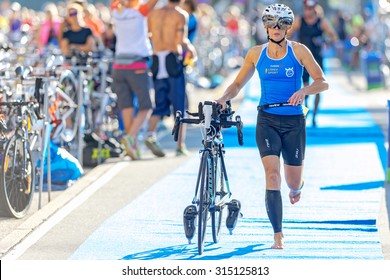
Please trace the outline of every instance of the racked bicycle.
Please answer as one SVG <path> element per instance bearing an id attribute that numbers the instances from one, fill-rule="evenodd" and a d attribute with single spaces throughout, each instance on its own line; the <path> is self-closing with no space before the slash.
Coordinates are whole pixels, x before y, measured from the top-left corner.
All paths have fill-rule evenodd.
<path id="1" fill-rule="evenodd" d="M 197 113 L 191 113 L 187 111 L 187 114 L 194 118 L 183 118 L 182 114 L 179 110 L 176 114 L 175 123 L 172 133 L 177 142 L 180 123 L 196 124 L 200 125 L 202 133 L 202 148 L 200 149 L 201 159 L 196 183 L 195 194 L 192 201 L 192 204 L 186 207 L 183 214 L 183 222 L 185 234 L 190 244 L 195 234 L 196 228 L 195 224 L 197 219 L 198 247 L 198 254 L 203 254 L 208 215 L 210 214 L 211 218 L 212 237 L 215 244 L 219 241 L 224 210 L 227 205 L 228 211 L 228 215 L 226 219 L 226 225 L 231 235 L 236 225 L 240 214 L 241 204 L 237 199 L 231 199 L 232 193 L 229 186 L 228 176 L 224 159 L 225 152 L 222 134 L 222 130 L 233 126 L 237 127 L 238 143 L 243 146 L 243 135 L 242 130 L 243 124 L 239 115 L 233 120 L 234 111 L 232 111 L 230 102 L 228 102 L 226 108 L 222 111 L 222 106 L 212 101 L 205 101 L 204 103 L 200 102 Z"/>
<path id="2" fill-rule="evenodd" d="M 39 132 L 32 129 L 39 119 L 43 119 L 39 102 L 35 101 L 39 99 L 39 91 L 42 81 L 40 78 L 35 79 L 34 96 L 34 100 L 28 100 L 22 88 L 22 82 L 32 71 L 32 67 L 16 67 L 17 80 L 20 80 L 16 87 L 17 95 L 23 98 L 13 101 L 0 102 L 1 113 L 0 130 L 0 161 L 1 165 L 0 174 L 0 216 L 19 218 L 23 218 L 29 209 L 32 201 L 35 185 L 36 170 L 33 155 L 35 144 L 39 136 Z M 9 116 L 13 123 L 12 130 L 8 137 L 9 128 L 6 122 L 5 115 Z M 8 114 L 2 114 L 5 109 Z"/>

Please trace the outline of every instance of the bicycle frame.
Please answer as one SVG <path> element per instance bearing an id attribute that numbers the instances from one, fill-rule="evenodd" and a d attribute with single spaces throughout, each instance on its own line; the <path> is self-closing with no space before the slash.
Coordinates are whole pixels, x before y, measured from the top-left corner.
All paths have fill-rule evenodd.
<path id="1" fill-rule="evenodd" d="M 1 210 L 4 215 L 20 218 L 24 217 L 31 204 L 35 185 L 35 170 L 34 161 L 32 157 L 32 153 L 34 145 L 30 142 L 32 140 L 34 144 L 37 139 L 37 135 L 29 136 L 29 126 L 31 125 L 28 114 L 32 113 L 31 106 L 35 103 L 26 101 L 16 101 L 14 102 L 1 102 L 0 106 L 7 106 L 16 112 L 15 116 L 16 118 L 14 132 L 8 139 L 4 149 L 5 153 L 3 158 L 4 164 L 2 170 L 1 179 L 5 181 L 1 183 L 3 188 L 1 196 L 3 201 L 6 201 L 7 206 L 3 204 Z M 26 189 L 23 193 L 19 195 L 21 191 L 20 186 L 17 191 L 12 180 L 18 180 L 23 183 L 26 179 Z M 12 175 L 16 174 L 18 178 L 14 176 L 7 177 L 6 173 L 10 173 Z M 8 185 L 4 185 L 10 178 L 10 189 Z M 9 152 L 12 156 L 10 158 L 6 158 Z M 26 197 L 21 197 L 23 195 Z"/>
<path id="2" fill-rule="evenodd" d="M 34 153 L 39 159 L 41 151 L 36 145 L 40 138 L 40 131 L 43 127 L 43 121 L 37 122 L 45 117 L 41 113 L 40 102 L 40 90 L 42 78 L 31 79 L 35 82 L 34 97 L 30 94 L 29 90 L 23 89 L 24 82 L 30 82 L 28 76 L 32 71 L 32 67 L 16 67 L 15 72 L 17 77 L 3 80 L 16 81 L 16 95 L 17 101 L 0 102 L 0 107 L 6 107 L 10 119 L 11 129 L 7 133 L 7 124 L 2 122 L 3 151 L 1 161 L 1 187 L 0 198 L 1 200 L 0 211 L 2 215 L 17 218 L 21 218 L 25 216 L 31 204 L 35 188 L 36 170 L 34 164 L 37 160 L 33 156 Z"/>
<path id="3" fill-rule="evenodd" d="M 224 145 L 222 133 L 222 128 L 237 126 L 239 144 L 243 145 L 242 124 L 240 117 L 236 115 L 236 121 L 230 120 L 233 113 L 230 109 L 230 102 L 226 111 L 222 111 L 220 105 L 213 102 L 207 101 L 198 105 L 198 113 L 193 113 L 187 112 L 190 116 L 194 116 L 199 118 L 182 118 L 181 112 L 177 112 L 174 127 L 172 133 L 177 142 L 180 123 L 200 124 L 203 139 L 202 144 L 203 146 L 200 151 L 201 157 L 194 196 L 192 200 L 192 205 L 186 207 L 183 220 L 186 236 L 190 242 L 194 235 L 195 229 L 194 220 L 188 221 L 196 216 L 198 217 L 198 253 L 203 254 L 208 212 L 210 215 L 213 240 L 216 244 L 219 240 L 223 211 L 225 206 L 230 204 L 228 201 L 232 195 L 229 184 L 224 158 Z M 190 214 L 186 214 L 187 208 L 188 210 Z M 196 204 L 196 210 L 194 210 Z"/>
<path id="4" fill-rule="evenodd" d="M 203 143 L 204 147 L 199 151 L 202 155 L 206 149 L 209 151 L 209 155 L 207 165 L 209 179 L 208 182 L 209 183 L 208 190 L 210 194 L 211 201 L 210 202 L 209 210 L 214 211 L 219 211 L 222 206 L 226 204 L 226 200 L 230 198 L 232 194 L 230 190 L 228 178 L 223 155 L 224 152 L 223 147 L 223 143 L 222 134 L 218 131 L 217 135 L 213 135 L 210 129 L 203 139 Z M 221 161 L 221 165 L 222 171 L 224 175 L 227 192 L 227 196 L 223 194 L 223 200 L 216 205 L 215 202 L 215 194 L 214 196 L 215 182 L 213 168 L 218 157 L 220 157 Z M 198 176 L 197 181 L 195 193 L 192 203 L 197 204 L 199 194 L 199 190 L 200 176 Z M 202 167 L 200 165 L 200 170 Z"/>

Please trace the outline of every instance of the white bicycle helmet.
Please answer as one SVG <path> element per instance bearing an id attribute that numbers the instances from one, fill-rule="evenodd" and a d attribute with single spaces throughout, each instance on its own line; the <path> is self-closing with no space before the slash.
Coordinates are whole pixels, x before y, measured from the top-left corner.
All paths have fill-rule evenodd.
<path id="1" fill-rule="evenodd" d="M 285 23 L 289 24 L 287 25 L 292 25 L 294 20 L 294 15 L 292 10 L 287 6 L 283 4 L 272 4 L 265 8 L 262 15 L 262 20 L 264 24 L 264 25 L 268 25 L 270 22 L 271 24 L 275 23 L 281 19 L 283 19 Z M 275 26 L 274 24 L 273 27 Z"/>

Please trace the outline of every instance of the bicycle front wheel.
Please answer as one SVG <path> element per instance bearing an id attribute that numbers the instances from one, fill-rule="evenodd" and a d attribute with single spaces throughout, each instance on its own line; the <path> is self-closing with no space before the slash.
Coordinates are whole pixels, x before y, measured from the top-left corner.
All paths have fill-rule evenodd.
<path id="1" fill-rule="evenodd" d="M 201 161 L 201 166 L 199 174 L 200 177 L 199 184 L 200 182 L 199 189 L 198 216 L 198 252 L 200 256 L 203 253 L 207 222 L 208 214 L 208 210 L 210 202 L 210 195 L 208 190 L 209 178 L 208 162 L 209 158 L 209 152 L 204 150 Z"/>
<path id="2" fill-rule="evenodd" d="M 15 136 L 8 141 L 1 160 L 0 189 L 0 215 L 6 217 L 23 218 L 29 209 L 33 198 L 35 180 L 34 167 L 30 151 L 24 146 L 23 139 Z"/>
<path id="3" fill-rule="evenodd" d="M 62 74 L 60 78 L 58 87 L 56 89 L 56 100 L 58 103 L 58 109 L 56 113 L 59 119 L 66 122 L 64 130 L 60 134 L 62 141 L 69 143 L 76 139 L 79 128 L 78 126 L 80 115 L 80 107 L 78 93 L 78 82 L 74 74 L 69 70 L 67 70 Z"/>
<path id="4" fill-rule="evenodd" d="M 214 203 L 216 205 L 215 210 L 211 212 L 212 235 L 214 243 L 218 243 L 220 236 L 221 226 L 222 224 L 224 207 L 223 200 L 226 195 L 227 195 L 225 183 L 225 179 L 222 161 L 221 157 L 222 157 L 221 153 L 218 153 L 214 160 L 213 169 L 213 173 L 214 177 L 213 179 L 214 185 L 213 189 Z"/>

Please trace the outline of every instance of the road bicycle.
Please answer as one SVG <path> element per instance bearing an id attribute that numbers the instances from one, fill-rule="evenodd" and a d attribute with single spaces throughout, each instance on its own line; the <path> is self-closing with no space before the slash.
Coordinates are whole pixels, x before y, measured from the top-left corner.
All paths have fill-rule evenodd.
<path id="1" fill-rule="evenodd" d="M 192 200 L 192 204 L 186 207 L 183 214 L 183 221 L 184 231 L 189 243 L 190 243 L 195 234 L 196 228 L 195 224 L 197 218 L 197 242 L 199 256 L 203 253 L 208 216 L 210 213 L 212 235 L 214 244 L 219 242 L 224 210 L 227 205 L 228 211 L 228 215 L 226 219 L 226 225 L 231 235 L 236 225 L 237 221 L 240 214 L 241 204 L 237 199 L 231 199 L 232 193 L 230 189 L 224 157 L 225 153 L 222 130 L 233 126 L 237 127 L 238 143 L 243 146 L 243 135 L 242 131 L 243 125 L 240 116 L 236 116 L 233 121 L 233 113 L 230 102 L 229 101 L 223 111 L 221 105 L 211 101 L 205 101 L 204 103 L 200 102 L 198 106 L 198 113 L 186 113 L 193 118 L 183 118 L 181 111 L 176 112 L 175 123 L 172 132 L 175 141 L 177 141 L 181 123 L 196 124 L 200 126 L 202 134 L 202 147 L 200 150 L 201 159 L 196 183 L 195 194 Z"/>
<path id="2" fill-rule="evenodd" d="M 32 201 L 35 187 L 36 170 L 35 165 L 36 160 L 34 157 L 36 143 L 39 137 L 39 132 L 31 128 L 44 117 L 41 113 L 40 103 L 26 97 L 22 87 L 22 82 L 31 72 L 30 67 L 20 67 L 16 69 L 17 77 L 21 81 L 17 85 L 17 94 L 22 96 L 20 100 L 0 102 L 0 106 L 2 113 L 7 109 L 7 116 L 12 127 L 8 127 L 5 116 L 5 114 L 1 114 L 0 136 L 1 140 L 1 145 L 0 160 L 1 164 L 0 181 L 0 215 L 8 217 L 23 218 L 29 209 Z M 38 97 L 40 87 L 42 81 L 36 78 L 35 85 L 34 99 Z"/>
<path id="3" fill-rule="evenodd" d="M 67 127 L 65 130 L 71 152 L 83 163 L 82 157 L 83 144 L 94 135 L 105 139 L 113 136 L 119 127 L 118 118 L 114 112 L 114 108 L 116 105 L 116 94 L 112 93 L 111 86 L 112 80 L 108 73 L 111 60 L 100 53 L 95 53 L 73 52 L 71 56 L 65 59 L 66 66 L 62 67 L 67 71 L 67 76 L 61 75 L 59 82 L 62 86 L 65 93 L 72 98 L 77 106 L 73 116 L 66 123 Z M 99 141 L 98 163 L 100 163 L 102 157 L 102 153 L 101 141 Z"/>

